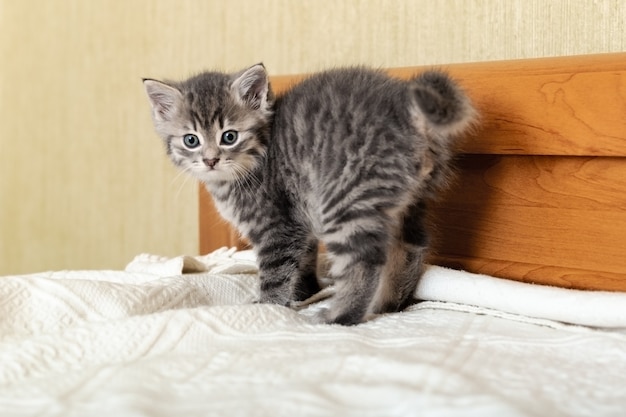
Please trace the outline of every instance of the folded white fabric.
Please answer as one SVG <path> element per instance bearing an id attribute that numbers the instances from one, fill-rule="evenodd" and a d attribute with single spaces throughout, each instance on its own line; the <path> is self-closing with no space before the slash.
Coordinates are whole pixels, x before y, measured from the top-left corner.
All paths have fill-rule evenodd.
<path id="1" fill-rule="evenodd" d="M 587 326 L 614 328 L 626 328 L 626 292 L 586 291 L 539 285 L 508 280 L 435 266 L 429 266 L 418 287 L 416 295 L 418 299 L 451 302 L 477 306 L 524 316 Z"/>
<path id="2" fill-rule="evenodd" d="M 172 258 L 148 254 L 141 254 L 135 257 L 124 269 L 128 272 L 133 272 L 146 273 L 165 276 L 185 273 L 208 272 L 226 274 L 251 273 L 255 273 L 257 269 L 254 255 L 252 251 L 237 251 L 236 248 L 228 248 L 224 247 L 204 256 L 189 256 L 185 255 Z"/>
<path id="3" fill-rule="evenodd" d="M 449 302 L 485 308 L 535 319 L 542 319 L 595 327 L 626 328 L 626 292 L 583 291 L 518 282 L 431 265 L 427 267 L 416 292 L 416 297 L 421 300 Z M 239 273 L 257 272 L 253 251 L 237 251 L 233 248 L 222 248 L 210 254 L 196 257 L 182 256 L 171 259 L 144 254 L 137 257 L 127 266 L 126 271 L 174 275 L 188 272 Z"/>

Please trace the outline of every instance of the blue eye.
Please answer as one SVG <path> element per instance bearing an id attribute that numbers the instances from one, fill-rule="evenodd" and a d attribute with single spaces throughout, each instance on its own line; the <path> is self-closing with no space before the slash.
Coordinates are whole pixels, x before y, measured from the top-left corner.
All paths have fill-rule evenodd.
<path id="1" fill-rule="evenodd" d="M 221 140 L 221 144 L 226 145 L 232 145 L 237 142 L 238 138 L 238 132 L 233 130 L 228 130 L 222 134 Z"/>
<path id="2" fill-rule="evenodd" d="M 186 147 L 192 149 L 197 147 L 200 146 L 200 141 L 198 137 L 196 135 L 192 134 L 186 134 L 183 138 L 183 142 Z"/>

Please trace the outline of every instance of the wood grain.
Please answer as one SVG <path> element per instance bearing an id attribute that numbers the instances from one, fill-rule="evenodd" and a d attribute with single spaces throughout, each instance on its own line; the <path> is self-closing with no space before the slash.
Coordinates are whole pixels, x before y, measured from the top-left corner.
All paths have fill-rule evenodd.
<path id="1" fill-rule="evenodd" d="M 461 175 L 457 183 L 446 194 L 434 211 L 438 240 L 434 249 L 437 263 L 481 271 L 513 279 L 541 281 L 547 284 L 580 288 L 626 289 L 626 251 L 623 246 L 626 233 L 626 160 L 621 158 L 540 156 L 471 155 L 464 157 L 460 164 Z"/>
<path id="2" fill-rule="evenodd" d="M 474 272 L 528 283 L 584 290 L 625 291 L 624 274 L 619 274 L 589 270 L 581 270 L 573 268 L 557 267 L 545 265 L 480 258 L 469 258 L 447 255 L 449 256 L 433 256 L 429 259 L 430 263 L 457 269 L 466 270 Z"/>
<path id="3" fill-rule="evenodd" d="M 432 216 L 437 229 L 431 262 L 515 280 L 580 289 L 626 291 L 626 97 L 626 53 L 451 65 L 443 68 L 460 81 L 481 113 L 481 127 L 463 140 L 458 165 L 458 179 L 435 206 Z M 210 238 L 202 231 L 205 249 L 222 246 L 228 242 L 241 244 L 231 233 L 219 238 L 219 233 L 212 233 Z M 272 77 L 273 88 L 280 94 L 307 75 Z M 389 69 L 390 75 L 406 78 L 423 71 L 423 67 Z M 205 212 L 207 199 L 203 198 L 201 212 Z"/>

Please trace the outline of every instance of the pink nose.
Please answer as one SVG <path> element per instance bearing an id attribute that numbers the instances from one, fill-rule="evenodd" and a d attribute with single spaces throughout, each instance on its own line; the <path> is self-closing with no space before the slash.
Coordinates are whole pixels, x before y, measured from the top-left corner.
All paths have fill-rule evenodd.
<path id="1" fill-rule="evenodd" d="M 202 160 L 209 168 L 213 169 L 220 159 L 218 158 L 206 159 L 206 158 Z"/>

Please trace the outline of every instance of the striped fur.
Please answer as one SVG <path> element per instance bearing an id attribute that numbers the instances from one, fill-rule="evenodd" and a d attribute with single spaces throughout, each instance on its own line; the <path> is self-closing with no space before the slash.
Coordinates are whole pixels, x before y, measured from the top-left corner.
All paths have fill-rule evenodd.
<path id="1" fill-rule="evenodd" d="M 331 308 L 319 318 L 327 323 L 357 324 L 373 314 L 400 310 L 410 303 L 421 273 L 428 242 L 425 214 L 428 201 L 435 197 L 449 177 L 454 138 L 469 128 L 475 119 L 475 112 L 466 96 L 446 74 L 436 71 L 426 72 L 408 81 L 393 79 L 380 72 L 363 68 L 337 69 L 313 75 L 279 98 L 273 96 L 264 67 L 260 64 L 236 74 L 205 73 L 179 83 L 144 80 L 156 129 L 165 142 L 168 154 L 174 163 L 203 182 L 212 194 L 220 213 L 251 241 L 258 256 L 261 302 L 287 305 L 307 298 L 320 289 L 315 275 L 318 243 L 323 242 L 332 264 L 330 272 L 337 288 Z M 199 145 L 191 148 L 184 143 L 186 134 L 197 136 Z M 224 143 L 224 132 L 237 132 L 237 143 Z"/>

